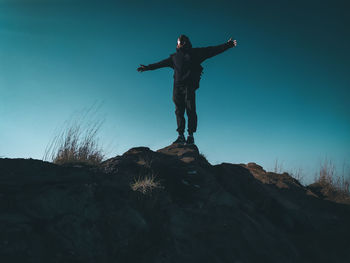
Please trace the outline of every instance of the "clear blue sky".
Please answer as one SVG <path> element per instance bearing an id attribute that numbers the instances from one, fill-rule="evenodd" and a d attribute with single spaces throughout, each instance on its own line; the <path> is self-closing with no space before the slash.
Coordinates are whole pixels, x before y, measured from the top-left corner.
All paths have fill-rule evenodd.
<path id="1" fill-rule="evenodd" d="M 41 158 L 56 129 L 75 112 L 98 102 L 102 102 L 101 114 L 107 118 L 100 135 L 104 144 L 114 143 L 109 155 L 120 154 L 134 146 L 147 146 L 154 150 L 169 144 L 176 138 L 176 125 L 172 95 L 173 73 L 171 67 L 140 73 L 135 70 L 139 65 L 157 62 L 175 52 L 177 36 L 187 34 L 196 48 L 225 43 L 231 36 L 238 40 L 238 46 L 204 62 L 204 72 L 197 95 L 198 131 L 195 135 L 197 145 L 212 163 L 228 162 L 237 163 L 255 162 L 271 170 L 276 159 L 283 161 L 285 169 L 303 168 L 311 176 L 322 159 L 326 156 L 339 164 L 350 161 L 350 94 L 349 7 L 346 1 L 331 0 L 325 1 L 257 1 L 128 1 L 0 0 L 0 156 L 7 157 Z"/>

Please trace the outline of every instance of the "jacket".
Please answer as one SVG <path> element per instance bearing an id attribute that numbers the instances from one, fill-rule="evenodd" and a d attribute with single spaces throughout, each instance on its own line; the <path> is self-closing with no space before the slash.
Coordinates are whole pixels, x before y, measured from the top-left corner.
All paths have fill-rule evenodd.
<path id="1" fill-rule="evenodd" d="M 153 70 L 164 67 L 170 67 L 174 69 L 174 85 L 180 84 L 184 84 L 188 83 L 194 85 L 197 90 L 199 87 L 199 83 L 203 70 L 201 63 L 207 59 L 219 54 L 234 46 L 229 42 L 220 45 L 198 48 L 177 48 L 176 53 L 172 53 L 169 57 L 156 63 L 150 64 L 146 66 L 147 70 Z"/>

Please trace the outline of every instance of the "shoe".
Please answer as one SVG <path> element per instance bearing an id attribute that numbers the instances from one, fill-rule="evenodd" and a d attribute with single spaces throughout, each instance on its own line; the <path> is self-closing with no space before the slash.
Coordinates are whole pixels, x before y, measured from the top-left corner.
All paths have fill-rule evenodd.
<path id="1" fill-rule="evenodd" d="M 194 143 L 194 137 L 191 135 L 190 134 L 187 138 L 186 143 L 188 145 L 193 145 Z"/>
<path id="2" fill-rule="evenodd" d="M 172 143 L 175 144 L 173 143 L 185 144 L 186 141 L 184 135 L 182 134 L 178 136 L 178 138 Z"/>

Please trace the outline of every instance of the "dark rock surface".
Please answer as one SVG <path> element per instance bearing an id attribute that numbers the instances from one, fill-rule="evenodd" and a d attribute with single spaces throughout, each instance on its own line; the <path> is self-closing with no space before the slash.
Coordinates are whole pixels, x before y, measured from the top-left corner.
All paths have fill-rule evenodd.
<path id="1" fill-rule="evenodd" d="M 13 262 L 146 262 L 218 262 L 350 262 L 350 206 L 325 200 L 287 174 L 268 173 L 254 163 L 236 165 L 227 163 L 213 166 L 200 154 L 196 146 L 171 145 L 155 152 L 145 147 L 132 148 L 122 155 L 103 162 L 100 167 L 78 166 L 59 166 L 46 162 L 30 159 L 0 159 L 0 262 L 8 263 Z M 147 177 L 152 177 L 161 185 L 144 194 L 130 188 L 135 181 Z"/>

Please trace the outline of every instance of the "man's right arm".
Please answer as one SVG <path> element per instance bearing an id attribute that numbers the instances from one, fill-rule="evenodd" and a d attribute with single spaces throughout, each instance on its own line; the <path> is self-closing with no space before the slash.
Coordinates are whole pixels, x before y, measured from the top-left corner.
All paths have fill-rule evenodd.
<path id="1" fill-rule="evenodd" d="M 145 65 L 141 65 L 137 70 L 143 72 L 141 71 L 153 70 L 164 67 L 172 67 L 173 69 L 173 63 L 171 57 L 168 58 L 163 60 L 162 60 L 156 63 L 150 64 L 146 66 Z"/>

